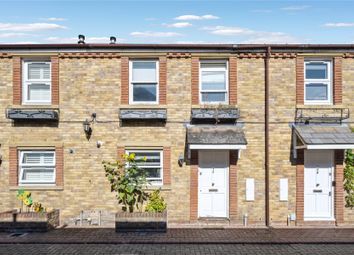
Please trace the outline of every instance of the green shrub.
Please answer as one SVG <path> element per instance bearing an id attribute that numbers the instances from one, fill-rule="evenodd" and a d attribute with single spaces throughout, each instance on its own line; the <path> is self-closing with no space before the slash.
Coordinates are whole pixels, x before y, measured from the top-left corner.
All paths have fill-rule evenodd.
<path id="1" fill-rule="evenodd" d="M 163 197 L 160 196 L 160 190 L 155 190 L 149 195 L 149 199 L 145 209 L 145 211 L 150 212 L 161 212 L 165 211 L 166 207 L 167 207 L 166 203 L 163 198 Z"/>
<path id="2" fill-rule="evenodd" d="M 346 202 L 346 207 L 354 208 L 354 154 L 352 150 L 347 150 L 346 153 L 345 161 L 344 176 L 344 189 L 346 192 L 345 200 Z"/>

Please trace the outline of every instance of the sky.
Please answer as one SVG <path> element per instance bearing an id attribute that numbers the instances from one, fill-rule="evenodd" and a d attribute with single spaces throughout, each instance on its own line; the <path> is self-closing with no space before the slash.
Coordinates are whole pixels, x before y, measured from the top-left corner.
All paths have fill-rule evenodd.
<path id="1" fill-rule="evenodd" d="M 47 0 L 8 1 L 0 0 L 0 44 L 13 43 L 76 43 L 78 34 L 86 35 L 86 43 L 109 43 L 109 36 L 115 36 L 118 43 L 290 43 L 354 43 L 354 1 L 271 1 L 203 0 L 156 1 L 100 0 L 65 0 L 61 1 Z"/>

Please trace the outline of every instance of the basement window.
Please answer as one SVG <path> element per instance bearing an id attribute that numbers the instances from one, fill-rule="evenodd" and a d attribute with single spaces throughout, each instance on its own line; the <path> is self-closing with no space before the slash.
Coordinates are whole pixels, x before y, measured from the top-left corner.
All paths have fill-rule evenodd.
<path id="1" fill-rule="evenodd" d="M 159 64 L 158 66 L 158 61 L 152 60 L 135 60 L 130 62 L 130 67 L 129 65 L 130 73 L 130 92 L 129 99 L 131 104 L 142 104 L 146 103 L 151 104 L 157 104 L 159 99 L 158 90 L 159 79 L 158 72 Z"/>
<path id="2" fill-rule="evenodd" d="M 332 82 L 331 61 L 319 61 L 305 61 L 305 104 L 311 104 L 315 105 L 326 104 L 331 104 L 332 102 L 331 97 L 332 99 Z"/>
<path id="3" fill-rule="evenodd" d="M 19 168 L 19 184 L 55 184 L 55 151 L 47 150 L 49 151 L 20 151 Z"/>
<path id="4" fill-rule="evenodd" d="M 23 76 L 22 74 L 23 81 L 23 90 L 22 88 L 23 94 L 23 102 L 26 104 L 51 104 L 51 61 L 23 61 Z"/>

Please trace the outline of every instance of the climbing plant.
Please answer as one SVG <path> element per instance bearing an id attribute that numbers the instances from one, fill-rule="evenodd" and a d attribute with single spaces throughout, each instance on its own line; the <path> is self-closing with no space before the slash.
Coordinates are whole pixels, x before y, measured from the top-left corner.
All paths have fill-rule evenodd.
<path id="1" fill-rule="evenodd" d="M 346 207 L 354 208 L 354 154 L 352 150 L 347 150 L 346 152 L 345 159 L 344 178 L 344 188 L 346 192 L 345 200 L 346 202 Z"/>

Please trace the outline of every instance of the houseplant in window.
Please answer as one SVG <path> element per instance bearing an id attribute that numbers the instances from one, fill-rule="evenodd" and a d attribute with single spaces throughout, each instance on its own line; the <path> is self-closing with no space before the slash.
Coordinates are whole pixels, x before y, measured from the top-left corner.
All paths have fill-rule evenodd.
<path id="1" fill-rule="evenodd" d="M 122 211 L 116 213 L 116 232 L 135 231 L 165 231 L 166 227 L 167 217 L 164 209 L 163 212 L 157 211 L 143 211 L 145 202 L 149 199 L 149 195 L 146 191 L 146 187 L 150 184 L 147 179 L 146 172 L 143 168 L 139 167 L 139 160 L 147 161 L 146 156 L 142 159 L 136 160 L 134 152 L 123 156 L 123 160 L 110 163 L 112 162 L 103 162 L 103 164 L 106 176 L 110 183 L 112 193 L 116 191 L 116 195 L 118 202 L 121 206 Z"/>
<path id="2" fill-rule="evenodd" d="M 34 202 L 31 193 L 22 189 L 18 189 L 16 196 L 21 204 L 19 209 L 12 210 L 0 213 L 0 231 L 7 231 L 40 232 L 44 232 L 54 228 L 59 225 L 59 210 L 57 209 L 49 210 L 42 206 L 41 202 Z"/>

